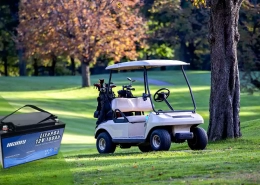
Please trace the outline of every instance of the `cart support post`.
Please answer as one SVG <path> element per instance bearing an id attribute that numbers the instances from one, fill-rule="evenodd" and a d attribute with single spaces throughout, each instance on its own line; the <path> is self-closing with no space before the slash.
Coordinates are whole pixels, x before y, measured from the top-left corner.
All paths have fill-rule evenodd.
<path id="1" fill-rule="evenodd" d="M 182 67 L 181 65 L 182 72 L 185 78 L 187 84 L 189 88 L 189 90 L 192 100 L 194 108 L 194 114 L 196 111 L 196 105 L 194 97 L 192 92 L 191 87 L 185 72 L 184 69 L 183 65 Z"/>
<path id="2" fill-rule="evenodd" d="M 147 70 L 145 66 L 144 67 L 144 81 L 145 85 L 147 88 L 148 93 L 150 98 L 150 100 L 153 110 L 156 114 L 160 114 L 155 110 L 154 105 L 152 101 L 152 97 L 151 96 L 149 87 L 148 83 Z"/>

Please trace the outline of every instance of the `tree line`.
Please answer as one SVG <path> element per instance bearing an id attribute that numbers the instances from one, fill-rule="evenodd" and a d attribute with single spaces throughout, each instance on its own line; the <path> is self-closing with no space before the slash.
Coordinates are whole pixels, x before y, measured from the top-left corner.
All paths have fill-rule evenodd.
<path id="1" fill-rule="evenodd" d="M 91 1 L 55 0 L 51 1 L 39 0 L 2 0 L 0 4 L 0 72 L 1 76 L 50 75 L 74 75 L 79 72 L 82 76 L 82 86 L 90 86 L 90 67 L 105 66 L 110 63 L 122 61 L 141 59 L 178 59 L 190 63 L 190 69 L 199 70 L 210 70 L 210 53 L 208 37 L 209 8 L 199 7 L 194 7 L 191 2 L 184 0 L 146 0 L 141 2 L 136 0 L 105 0 Z M 242 75 L 242 82 L 248 90 L 259 86 L 260 76 L 258 72 L 260 67 L 260 0 L 245 0 L 241 7 L 239 20 L 240 40 L 238 44 L 238 60 L 240 70 L 244 71 Z"/>

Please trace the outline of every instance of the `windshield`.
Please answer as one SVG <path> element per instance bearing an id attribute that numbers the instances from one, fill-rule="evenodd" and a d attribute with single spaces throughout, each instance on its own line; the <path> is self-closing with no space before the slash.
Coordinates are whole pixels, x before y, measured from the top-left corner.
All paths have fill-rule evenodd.
<path id="1" fill-rule="evenodd" d="M 176 70 L 158 71 L 148 71 L 148 82 L 150 90 L 150 92 L 153 98 L 154 107 L 156 111 L 193 111 L 194 107 L 189 89 L 184 76 L 181 70 L 177 69 Z M 163 94 L 165 94 L 165 99 L 163 98 Z"/>

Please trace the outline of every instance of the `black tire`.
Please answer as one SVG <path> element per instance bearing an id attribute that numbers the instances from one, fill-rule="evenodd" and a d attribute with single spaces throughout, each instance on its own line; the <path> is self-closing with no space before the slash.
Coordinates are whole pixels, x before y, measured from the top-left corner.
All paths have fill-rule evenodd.
<path id="1" fill-rule="evenodd" d="M 114 152 L 116 148 L 116 144 L 112 142 L 112 140 L 110 136 L 107 132 L 103 132 L 99 134 L 96 141 L 96 147 L 99 153 L 101 154 L 110 153 L 114 153 Z"/>
<path id="2" fill-rule="evenodd" d="M 206 148 L 208 141 L 207 133 L 206 132 L 203 128 L 197 127 L 191 129 L 191 132 L 193 132 L 193 137 L 194 135 L 193 139 L 188 140 L 188 143 L 189 147 L 193 150 L 202 150 Z"/>
<path id="3" fill-rule="evenodd" d="M 140 145 L 138 146 L 140 151 L 143 152 L 148 152 L 152 151 L 151 145 L 149 144 L 147 145 Z"/>
<path id="4" fill-rule="evenodd" d="M 152 150 L 157 151 L 168 151 L 170 149 L 171 143 L 171 137 L 168 131 L 163 129 L 157 129 L 153 131 L 150 137 L 150 143 Z"/>

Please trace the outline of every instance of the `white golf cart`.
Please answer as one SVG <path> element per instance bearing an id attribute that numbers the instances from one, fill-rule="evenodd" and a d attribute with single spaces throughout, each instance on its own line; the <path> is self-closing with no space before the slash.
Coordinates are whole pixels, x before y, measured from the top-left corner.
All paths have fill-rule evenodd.
<path id="1" fill-rule="evenodd" d="M 189 82 L 185 73 L 183 66 L 189 64 L 184 62 L 173 60 L 145 60 L 143 61 L 136 61 L 119 63 L 106 67 L 106 70 L 110 70 L 110 75 L 108 85 L 107 87 L 110 87 L 113 70 L 132 70 L 143 69 L 144 86 L 144 94 L 140 97 L 130 97 L 132 98 L 119 97 L 113 98 L 110 105 L 113 113 L 113 118 L 105 121 L 97 125 L 95 132 L 96 146 L 99 153 L 113 153 L 118 145 L 122 148 L 129 148 L 132 146 L 138 146 L 142 152 L 157 151 L 168 151 L 172 142 L 179 143 L 187 140 L 189 147 L 193 150 L 202 150 L 206 147 L 208 140 L 205 130 L 197 126 L 204 123 L 203 118 L 195 112 L 196 106 Z M 166 88 L 160 88 L 153 96 L 150 92 L 147 74 L 147 69 L 158 67 L 162 67 L 163 66 L 180 66 L 184 77 L 189 89 L 194 109 L 192 110 L 174 110 L 173 108 L 167 99 L 171 92 Z M 158 102 L 165 102 L 169 108 L 169 110 L 156 110 L 153 101 Z M 142 113 L 129 116 L 128 112 L 137 112 Z M 144 113 L 150 111 L 147 116 L 143 115 Z"/>

